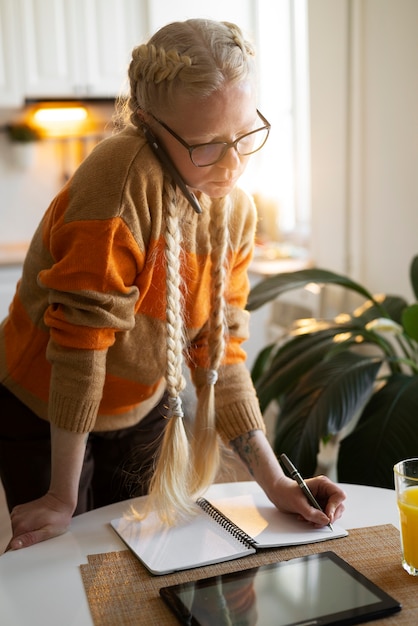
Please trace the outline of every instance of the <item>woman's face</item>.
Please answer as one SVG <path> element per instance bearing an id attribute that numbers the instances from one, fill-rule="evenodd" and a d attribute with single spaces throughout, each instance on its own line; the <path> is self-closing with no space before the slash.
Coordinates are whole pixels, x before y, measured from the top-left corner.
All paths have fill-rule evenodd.
<path id="1" fill-rule="evenodd" d="M 203 100 L 197 100 L 180 96 L 176 101 L 175 111 L 161 115 L 161 120 L 186 142 L 191 145 L 220 141 L 230 142 L 260 126 L 256 110 L 256 96 L 254 87 L 249 81 L 234 85 L 228 85 L 220 91 Z M 250 156 L 240 156 L 234 148 L 228 149 L 221 160 L 210 166 L 197 167 L 192 163 L 188 150 L 160 124 L 155 121 L 152 125 L 154 132 L 162 143 L 187 185 L 194 190 L 200 191 L 213 198 L 225 196 L 231 191 L 244 171 Z"/>

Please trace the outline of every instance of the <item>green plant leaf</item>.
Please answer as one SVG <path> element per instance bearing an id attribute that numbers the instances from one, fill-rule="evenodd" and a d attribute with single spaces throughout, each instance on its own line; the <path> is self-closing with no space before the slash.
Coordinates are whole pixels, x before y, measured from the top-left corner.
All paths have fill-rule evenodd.
<path id="1" fill-rule="evenodd" d="M 261 411 L 264 412 L 272 400 L 280 402 L 283 395 L 290 392 L 298 383 L 302 376 L 317 365 L 323 360 L 331 359 L 342 353 L 353 350 L 358 353 L 359 346 L 364 353 L 364 346 L 368 344 L 376 349 L 368 351 L 370 356 L 375 355 L 380 358 L 383 354 L 393 356 L 394 352 L 390 344 L 377 334 L 365 330 L 362 323 L 358 323 L 358 319 L 354 319 L 343 324 L 338 324 L 331 322 L 326 323 L 324 329 L 317 332 L 310 333 L 297 335 L 274 349 L 270 346 L 268 350 L 268 359 L 263 351 L 253 370 L 252 375 L 259 400 Z M 390 366 L 397 372 L 400 368 L 395 360 Z M 337 340 L 344 336 L 344 341 Z"/>
<path id="2" fill-rule="evenodd" d="M 411 263 L 410 270 L 410 277 L 411 283 L 414 293 L 416 300 L 418 300 L 418 256 L 415 256 L 412 261 Z"/>
<path id="3" fill-rule="evenodd" d="M 277 351 L 269 365 L 255 383 L 261 410 L 263 413 L 273 399 L 280 401 L 281 396 L 295 386 L 300 377 L 322 359 L 329 350 L 333 340 L 333 334 L 322 332 L 311 336 L 297 337 Z"/>
<path id="4" fill-rule="evenodd" d="M 369 485 L 393 489 L 393 467 L 399 460 L 417 456 L 418 446 L 418 376 L 410 376 L 403 374 L 397 374 L 390 377 L 385 386 L 373 395 L 363 412 L 362 416 L 353 432 L 341 441 L 338 462 L 338 479 L 343 482 Z"/>
<path id="5" fill-rule="evenodd" d="M 280 409 L 275 432 L 274 449 L 277 456 L 284 452 L 290 456 L 305 476 L 311 476 L 315 471 L 320 440 L 325 436 L 339 432 L 361 410 L 372 391 L 382 361 L 349 352 L 337 355 L 333 358 L 319 363 L 304 376 L 292 392 L 286 396 Z"/>
<path id="6" fill-rule="evenodd" d="M 403 310 L 409 305 L 403 297 L 387 295 L 385 296 L 375 296 L 375 300 L 379 301 L 379 306 L 376 306 L 374 301 L 366 301 L 363 306 L 359 307 L 353 314 L 359 324 L 365 324 L 370 321 L 382 317 L 382 311 L 384 310 L 386 316 L 400 324 Z"/>
<path id="7" fill-rule="evenodd" d="M 402 325 L 407 335 L 416 341 L 418 341 L 418 304 L 414 304 L 404 309 L 402 316 Z"/>
<path id="8" fill-rule="evenodd" d="M 276 348 L 276 344 L 270 344 L 261 350 L 257 356 L 252 368 L 251 373 L 252 379 L 255 384 L 266 369 L 271 359 L 271 354 Z"/>
<path id="9" fill-rule="evenodd" d="M 287 291 L 305 287 L 308 283 L 331 284 L 336 284 L 351 290 L 363 296 L 367 299 L 374 300 L 373 296 L 362 286 L 349 278 L 345 276 L 327 270 L 316 268 L 287 273 L 283 273 L 268 277 L 255 285 L 251 290 L 246 308 L 250 311 L 257 309 L 266 303 L 276 298 Z"/>

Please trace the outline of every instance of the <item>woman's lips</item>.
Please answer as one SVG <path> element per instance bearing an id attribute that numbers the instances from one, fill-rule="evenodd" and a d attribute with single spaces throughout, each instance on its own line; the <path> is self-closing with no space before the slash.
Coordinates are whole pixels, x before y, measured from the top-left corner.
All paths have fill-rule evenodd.
<path id="1" fill-rule="evenodd" d="M 214 181 L 213 185 L 214 184 L 220 187 L 227 187 L 235 185 L 236 179 L 234 178 L 231 179 L 220 181 Z"/>

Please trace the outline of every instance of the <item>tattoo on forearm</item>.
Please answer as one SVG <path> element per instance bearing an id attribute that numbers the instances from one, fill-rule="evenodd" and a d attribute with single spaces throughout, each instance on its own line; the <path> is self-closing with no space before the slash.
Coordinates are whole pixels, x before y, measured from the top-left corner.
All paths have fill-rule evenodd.
<path id="1" fill-rule="evenodd" d="M 247 467 L 251 475 L 254 475 L 254 468 L 258 466 L 260 455 L 259 447 L 256 442 L 254 430 L 242 435 L 231 441 L 231 446 Z"/>

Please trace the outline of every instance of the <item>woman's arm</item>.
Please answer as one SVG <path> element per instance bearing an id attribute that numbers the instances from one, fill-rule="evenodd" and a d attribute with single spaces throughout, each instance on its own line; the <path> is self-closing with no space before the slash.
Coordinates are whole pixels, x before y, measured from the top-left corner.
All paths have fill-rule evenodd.
<path id="1" fill-rule="evenodd" d="M 51 425 L 51 478 L 50 487 L 47 493 L 39 499 L 17 506 L 11 511 L 11 519 L 13 536 L 6 549 L 11 550 L 29 546 L 64 533 L 68 527 L 77 504 L 79 481 L 85 452 L 85 448 L 88 435 L 73 433 Z"/>
<path id="2" fill-rule="evenodd" d="M 325 476 L 315 477 L 306 481 L 315 497 L 325 513 L 319 511 L 310 505 L 296 482 L 285 476 L 277 459 L 264 433 L 260 430 L 254 430 L 238 437 L 231 442 L 232 447 L 247 467 L 254 478 L 263 489 L 271 501 L 282 511 L 297 513 L 305 519 L 321 527 L 341 517 L 344 510 L 343 502 L 346 497 L 342 489 Z"/>

